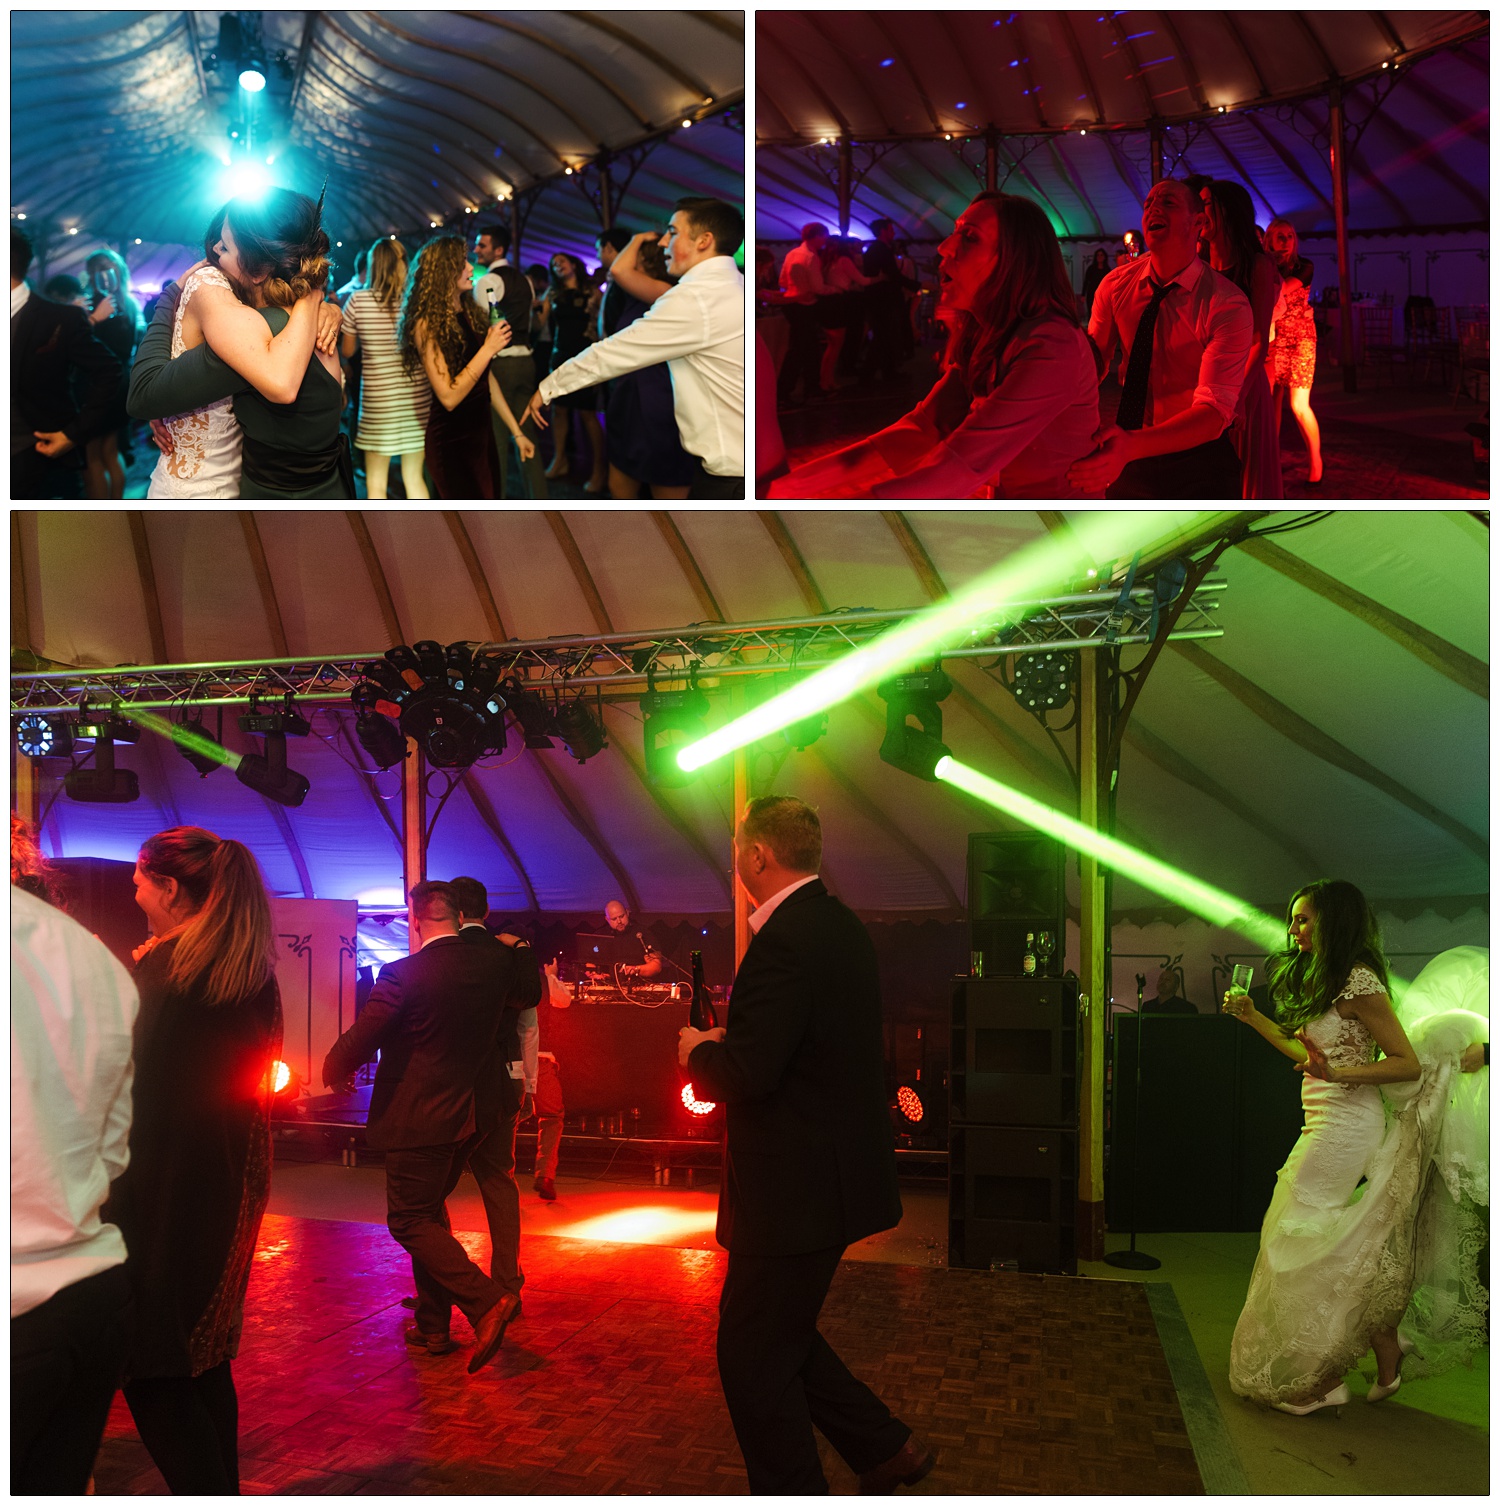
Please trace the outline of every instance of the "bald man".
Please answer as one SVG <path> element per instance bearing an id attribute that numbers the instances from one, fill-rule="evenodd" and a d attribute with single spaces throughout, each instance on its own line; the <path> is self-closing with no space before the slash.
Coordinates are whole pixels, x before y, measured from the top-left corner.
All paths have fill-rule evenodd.
<path id="1" fill-rule="evenodd" d="M 633 926 L 630 911 L 624 903 L 618 900 L 612 900 L 605 906 L 605 918 L 611 930 L 620 935 L 633 935 L 642 947 L 642 962 L 632 964 L 622 964 L 618 970 L 625 976 L 643 979 L 658 977 L 662 971 L 662 960 L 646 940 L 641 932 Z"/>

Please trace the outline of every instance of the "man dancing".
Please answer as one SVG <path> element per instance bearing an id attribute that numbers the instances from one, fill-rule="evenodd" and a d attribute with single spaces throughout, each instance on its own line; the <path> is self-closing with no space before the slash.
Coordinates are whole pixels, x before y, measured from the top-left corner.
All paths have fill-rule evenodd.
<path id="1" fill-rule="evenodd" d="M 860 1493 L 887 1493 L 925 1478 L 936 1459 L 870 1389 L 852 1375 L 816 1328 L 818 1315 L 847 1244 L 898 1224 L 902 1213 L 884 1083 L 884 1053 L 878 970 L 873 946 L 862 924 L 818 879 L 823 837 L 816 812 L 793 797 L 765 796 L 749 802 L 735 835 L 735 868 L 756 907 L 749 923 L 755 934 L 734 981 L 726 1029 L 680 1031 L 679 1062 L 688 1069 L 696 1097 L 726 1105 L 726 1149 L 716 1237 L 730 1254 L 721 1300 L 717 1350 L 720 1377 L 753 1494 L 827 1493 L 813 1429 L 821 1431 L 859 1477 Z"/>

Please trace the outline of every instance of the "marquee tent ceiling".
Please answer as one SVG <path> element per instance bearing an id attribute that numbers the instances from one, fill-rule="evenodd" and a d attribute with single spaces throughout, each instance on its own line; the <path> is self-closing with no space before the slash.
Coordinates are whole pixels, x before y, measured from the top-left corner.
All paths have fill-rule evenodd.
<path id="1" fill-rule="evenodd" d="M 220 202 L 231 128 L 243 126 L 237 66 L 212 66 L 224 15 L 260 15 L 271 60 L 265 91 L 251 98 L 258 113 L 256 152 L 283 184 L 315 196 L 328 178 L 326 226 L 352 246 L 393 231 L 427 234 L 432 220 L 465 225 L 464 206 L 491 209 L 498 195 L 548 182 L 530 215 L 525 236 L 540 257 L 557 248 L 591 252 L 599 215 L 579 185 L 593 187 L 597 174 L 563 175 L 609 151 L 620 155 L 665 131 L 641 167 L 615 218 L 624 225 L 663 224 L 678 196 L 696 191 L 743 203 L 743 123 L 736 106 L 744 90 L 743 11 L 270 11 L 260 12 L 16 11 L 12 17 L 12 199 L 31 227 L 66 241 L 113 241 L 138 261 L 133 242 L 193 245 Z"/>
<path id="2" fill-rule="evenodd" d="M 1139 222 L 1140 203 L 1151 181 L 1149 125 L 1161 122 L 1166 171 L 1237 179 L 1251 189 L 1260 221 L 1286 213 L 1303 234 L 1333 231 L 1327 124 L 1329 80 L 1348 82 L 1347 114 L 1355 136 L 1349 155 L 1351 225 L 1354 231 L 1437 226 L 1485 226 L 1488 222 L 1488 12 L 1230 11 L 817 12 L 763 11 L 757 15 L 757 233 L 764 239 L 789 238 L 809 218 L 836 220 L 835 148 L 818 142 L 849 134 L 857 172 L 869 169 L 854 197 L 852 234 L 889 215 L 918 238 L 944 234 L 983 182 L 985 129 L 998 130 L 1000 186 L 1035 197 L 1048 208 L 1059 235 L 1112 238 Z"/>
<path id="3" fill-rule="evenodd" d="M 918 607 L 1042 536 L 1058 516 L 1024 511 L 532 512 L 362 512 L 13 512 L 13 643 L 70 665 L 239 660 L 290 654 L 379 654 L 393 638 L 480 639 L 557 635 L 795 617 L 827 607 Z M 1167 649 L 1148 680 L 1125 743 L 1118 796 L 1121 834 L 1185 869 L 1268 906 L 1314 875 L 1346 875 L 1391 904 L 1462 911 L 1488 884 L 1488 527 L 1465 513 L 1348 511 L 1229 551 L 1221 561 L 1223 637 Z M 580 767 L 562 751 L 508 751 L 460 785 L 438 819 L 431 849 L 432 874 L 477 873 L 501 910 L 581 913 L 623 893 L 649 915 L 726 912 L 731 789 L 724 767 L 680 790 L 654 791 L 643 782 L 639 708 L 630 703 L 606 707 L 610 749 Z M 398 776 L 366 773 L 348 712 L 318 711 L 314 737 L 291 741 L 290 760 L 313 784 L 302 808 L 275 808 L 222 771 L 201 780 L 171 746 L 148 734 L 117 756 L 141 775 L 142 800 L 120 807 L 52 801 L 45 830 L 54 853 L 130 858 L 146 834 L 183 820 L 248 841 L 277 892 L 342 898 L 400 893 Z M 752 779 L 815 801 L 827 828 L 828 872 L 838 892 L 867 915 L 955 916 L 963 905 L 966 833 L 1009 824 L 879 761 L 883 705 L 870 693 L 834 710 L 826 736 L 804 752 L 755 755 Z M 943 735 L 962 760 L 1065 808 L 1072 801 L 1060 759 L 1044 732 L 976 661 L 952 661 Z M 1164 907 L 1151 895 L 1121 880 L 1117 908 Z M 225 742 L 248 745 L 227 717 Z"/>

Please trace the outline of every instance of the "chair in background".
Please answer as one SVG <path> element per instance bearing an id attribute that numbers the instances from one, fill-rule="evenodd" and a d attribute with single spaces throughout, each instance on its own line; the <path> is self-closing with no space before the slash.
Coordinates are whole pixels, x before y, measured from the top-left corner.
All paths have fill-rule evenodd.
<path id="1" fill-rule="evenodd" d="M 1393 386 L 1396 355 L 1392 337 L 1393 307 L 1378 304 L 1373 306 L 1361 306 L 1357 311 L 1360 327 L 1360 364 L 1374 371 L 1384 369 Z"/>
<path id="2" fill-rule="evenodd" d="M 1460 322 L 1458 345 L 1457 376 L 1452 406 L 1456 407 L 1460 396 L 1470 396 L 1476 402 L 1488 403 L 1489 347 L 1489 327 L 1487 313 L 1483 321 Z"/>

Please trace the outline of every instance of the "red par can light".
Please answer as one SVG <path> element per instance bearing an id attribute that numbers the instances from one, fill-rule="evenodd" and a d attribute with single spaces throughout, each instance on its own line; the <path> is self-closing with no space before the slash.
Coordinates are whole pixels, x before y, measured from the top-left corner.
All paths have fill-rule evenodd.
<path id="1" fill-rule="evenodd" d="M 919 1124 L 924 1116 L 924 1107 L 918 1093 L 910 1086 L 902 1085 L 897 1091 L 897 1106 L 902 1115 L 912 1124 Z"/>
<path id="2" fill-rule="evenodd" d="M 691 1083 L 684 1083 L 681 1094 L 681 1101 L 684 1107 L 688 1112 L 697 1116 L 705 1116 L 712 1113 L 717 1107 L 716 1103 L 697 1100 L 693 1092 Z"/>

